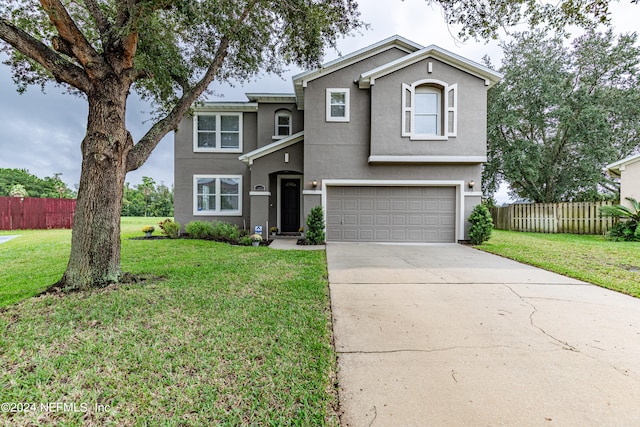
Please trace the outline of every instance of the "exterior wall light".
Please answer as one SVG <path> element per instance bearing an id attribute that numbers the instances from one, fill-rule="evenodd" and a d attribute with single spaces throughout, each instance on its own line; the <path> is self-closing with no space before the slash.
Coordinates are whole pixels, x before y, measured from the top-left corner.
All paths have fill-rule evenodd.
<path id="1" fill-rule="evenodd" d="M 472 190 L 475 185 L 475 181 L 472 180 L 468 182 L 469 189 L 470 187 Z"/>
<path id="2" fill-rule="evenodd" d="M 316 188 L 318 184 L 317 180 L 313 180 L 312 183 L 312 187 L 315 188 Z"/>

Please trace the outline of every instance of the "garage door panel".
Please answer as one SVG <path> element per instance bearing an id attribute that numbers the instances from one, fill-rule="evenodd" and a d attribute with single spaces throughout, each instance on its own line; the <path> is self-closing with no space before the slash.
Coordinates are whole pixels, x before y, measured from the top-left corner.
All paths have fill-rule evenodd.
<path id="1" fill-rule="evenodd" d="M 456 191 L 454 187 L 391 187 L 329 187 L 327 191 L 327 239 L 335 241 L 387 241 L 410 242 L 455 242 L 455 227 Z"/>

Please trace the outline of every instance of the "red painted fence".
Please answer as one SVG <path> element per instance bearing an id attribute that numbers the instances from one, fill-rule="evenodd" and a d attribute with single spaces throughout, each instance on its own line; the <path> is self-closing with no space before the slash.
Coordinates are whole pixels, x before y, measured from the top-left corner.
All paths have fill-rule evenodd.
<path id="1" fill-rule="evenodd" d="M 35 229 L 71 228 L 73 224 L 73 217 L 76 205 L 76 199 L 26 198 L 22 199 L 18 197 L 0 197 L 0 230 Z"/>

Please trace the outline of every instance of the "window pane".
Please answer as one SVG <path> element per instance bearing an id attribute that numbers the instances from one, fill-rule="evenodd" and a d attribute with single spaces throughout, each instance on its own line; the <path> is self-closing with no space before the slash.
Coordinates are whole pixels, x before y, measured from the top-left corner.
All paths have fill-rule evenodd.
<path id="1" fill-rule="evenodd" d="M 279 126 L 277 130 L 277 136 L 286 136 L 290 135 L 290 129 L 288 126 L 284 127 L 283 126 Z"/>
<path id="2" fill-rule="evenodd" d="M 331 101 L 331 105 L 344 105 L 346 102 L 346 94 L 343 92 L 332 92 L 330 96 Z"/>
<path id="3" fill-rule="evenodd" d="M 221 193 L 226 195 L 230 194 L 239 195 L 239 179 L 235 178 L 221 178 Z"/>
<path id="4" fill-rule="evenodd" d="M 239 197 L 235 195 L 223 195 L 220 199 L 221 206 L 220 210 L 223 211 L 227 210 L 232 211 L 237 211 L 239 208 Z"/>
<path id="5" fill-rule="evenodd" d="M 420 134 L 433 135 L 437 134 L 437 120 L 438 120 L 436 115 L 415 115 L 415 126 L 414 131 L 416 134 Z"/>
<path id="6" fill-rule="evenodd" d="M 239 131 L 239 116 L 230 116 L 224 115 L 222 116 L 221 117 L 221 130 L 224 131 Z"/>
<path id="7" fill-rule="evenodd" d="M 199 132 L 198 135 L 198 147 L 215 148 L 216 146 L 216 133 L 214 132 Z"/>
<path id="8" fill-rule="evenodd" d="M 345 106 L 343 105 L 332 105 L 331 108 L 331 117 L 345 117 Z"/>
<path id="9" fill-rule="evenodd" d="M 215 188 L 216 184 L 216 180 L 213 178 L 199 178 L 197 181 L 197 198 L 198 210 L 216 210 L 215 195 L 216 190 Z"/>
<path id="10" fill-rule="evenodd" d="M 207 196 L 198 196 L 198 209 L 199 211 L 204 210 L 214 210 L 216 209 L 215 200 L 215 195 L 209 195 Z"/>
<path id="11" fill-rule="evenodd" d="M 221 133 L 221 148 L 225 149 L 238 148 L 239 148 L 239 134 L 237 133 Z"/>
<path id="12" fill-rule="evenodd" d="M 278 116 L 278 125 L 281 126 L 289 126 L 290 118 L 289 116 L 284 116 L 280 115 L 282 116 Z"/>
<path id="13" fill-rule="evenodd" d="M 439 110 L 438 95 L 434 93 L 415 93 L 415 112 L 420 113 L 437 114 Z"/>
<path id="14" fill-rule="evenodd" d="M 214 115 L 199 115 L 197 120 L 198 124 L 198 130 L 211 130 L 215 131 L 216 129 L 216 116 Z"/>

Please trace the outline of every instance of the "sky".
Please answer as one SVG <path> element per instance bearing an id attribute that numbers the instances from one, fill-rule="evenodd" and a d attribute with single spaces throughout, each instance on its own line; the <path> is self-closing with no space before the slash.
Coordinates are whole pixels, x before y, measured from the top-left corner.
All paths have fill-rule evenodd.
<path id="1" fill-rule="evenodd" d="M 42 178 L 61 172 L 61 179 L 73 189 L 79 182 L 81 159 L 80 145 L 86 129 L 87 107 L 85 99 L 63 93 L 64 88 L 48 85 L 44 95 L 38 86 L 30 87 L 25 94 L 18 94 L 12 80 L 8 66 L 0 63 L 0 168 L 16 168 L 25 169 Z M 371 27 L 346 36 L 338 42 L 338 51 L 327 51 L 323 62 L 365 47 L 396 34 L 425 46 L 433 44 L 477 62 L 482 62 L 483 56 L 488 55 L 495 67 L 499 66 L 502 55 L 498 41 L 484 42 L 471 41 L 463 42 L 456 38 L 458 27 L 447 28 L 439 7 L 429 5 L 423 0 L 360 0 L 361 19 Z M 281 77 L 270 75 L 258 75 L 254 81 L 242 86 L 230 87 L 214 83 L 209 87 L 217 94 L 208 101 L 247 101 L 243 93 L 260 92 L 293 93 L 291 77 L 302 70 L 292 68 Z M 169 133 L 158 145 L 147 162 L 139 169 L 128 174 L 126 181 L 134 185 L 139 184 L 144 176 L 149 176 L 158 183 L 173 184 L 173 134 Z M 127 125 L 135 140 L 140 139 L 151 125 L 149 113 L 152 109 L 133 94 L 129 98 L 127 108 Z M 613 28 L 619 33 L 637 31 L 637 18 L 640 6 L 625 0 L 610 5 Z M 503 187 L 497 195 L 498 203 L 509 200 Z M 513 30 L 525 30 L 524 26 Z"/>

